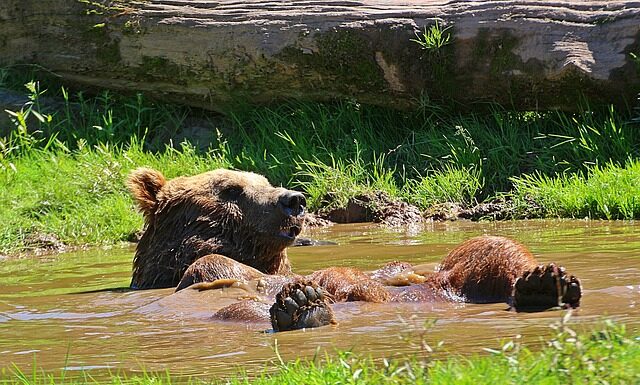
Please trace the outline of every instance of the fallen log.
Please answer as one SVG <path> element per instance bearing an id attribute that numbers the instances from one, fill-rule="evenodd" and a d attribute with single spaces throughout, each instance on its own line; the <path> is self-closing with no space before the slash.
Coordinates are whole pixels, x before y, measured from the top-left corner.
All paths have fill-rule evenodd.
<path id="1" fill-rule="evenodd" d="M 91 88 L 144 92 L 162 99 L 218 111 L 237 101 L 260 103 L 289 99 L 320 101 L 345 98 L 392 107 L 404 107 L 436 101 L 455 102 L 463 108 L 489 102 L 521 109 L 575 109 L 581 99 L 594 104 L 631 105 L 640 90 L 640 1 L 502 1 L 308 0 L 304 1 L 166 0 L 130 1 L 51 0 L 3 0 L 0 6 L 0 65 L 36 64 L 59 76 L 65 83 Z"/>

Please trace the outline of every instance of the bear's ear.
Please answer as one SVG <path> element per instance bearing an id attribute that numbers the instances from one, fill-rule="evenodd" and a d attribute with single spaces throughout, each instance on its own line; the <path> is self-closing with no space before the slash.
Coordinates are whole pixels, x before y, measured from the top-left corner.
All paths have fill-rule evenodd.
<path id="1" fill-rule="evenodd" d="M 164 176 L 158 171 L 147 168 L 139 168 L 133 171 L 132 171 L 127 180 L 127 185 L 135 199 L 139 209 L 147 218 L 151 217 L 154 213 L 157 201 L 157 195 L 166 182 Z"/>

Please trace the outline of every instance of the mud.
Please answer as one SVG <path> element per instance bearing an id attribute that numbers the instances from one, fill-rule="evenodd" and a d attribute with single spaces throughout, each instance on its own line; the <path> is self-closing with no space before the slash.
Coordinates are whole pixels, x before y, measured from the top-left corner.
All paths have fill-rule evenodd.
<path id="1" fill-rule="evenodd" d="M 305 227 L 310 228 L 325 227 L 330 226 L 334 223 L 333 222 L 325 218 L 323 218 L 315 214 L 311 213 L 307 213 L 305 216 Z"/>
<path id="2" fill-rule="evenodd" d="M 466 219 L 474 221 L 489 219 L 492 220 L 499 220 L 512 219 L 515 214 L 514 206 L 511 202 L 503 199 L 497 199 L 493 201 L 485 203 L 481 203 L 473 207 L 467 208 L 457 203 L 444 203 L 433 206 L 424 211 L 424 219 L 438 221 L 451 221 L 461 219 Z"/>
<path id="3" fill-rule="evenodd" d="M 435 205 L 424 211 L 423 215 L 426 220 L 441 221 L 451 221 L 461 219 L 465 219 L 473 221 L 488 220 L 534 219 L 544 217 L 544 208 L 540 206 L 537 202 L 530 200 L 525 200 L 525 206 L 517 206 L 512 200 L 507 197 L 499 197 L 488 202 L 484 202 L 471 207 L 465 207 L 456 203 L 446 203 Z"/>
<path id="4" fill-rule="evenodd" d="M 543 217 L 544 209 L 534 201 L 527 201 L 525 207 L 515 205 L 513 201 L 507 197 L 501 197 L 469 207 L 456 203 L 444 203 L 435 205 L 421 212 L 419 208 L 401 200 L 390 198 L 385 192 L 379 191 L 374 193 L 363 195 L 359 195 L 349 200 L 345 206 L 328 210 L 320 208 L 316 216 L 330 222 L 341 223 L 355 223 L 372 222 L 391 227 L 396 227 L 419 224 L 425 221 L 442 221 L 469 220 L 474 221 L 489 220 L 531 219 Z M 327 225 L 325 222 L 316 226 Z"/>
<path id="5" fill-rule="evenodd" d="M 63 252 L 69 249 L 67 245 L 58 239 L 57 235 L 37 232 L 35 233 L 31 233 L 26 236 L 23 242 L 24 246 L 23 252 L 30 254 L 47 254 Z"/>
<path id="6" fill-rule="evenodd" d="M 320 209 L 318 215 L 333 222 L 340 223 L 353 223 L 372 222 L 393 227 L 421 223 L 423 218 L 418 208 L 400 200 L 391 198 L 384 192 L 379 191 L 374 193 L 358 195 L 348 201 L 345 207 L 336 208 L 326 211 Z"/>

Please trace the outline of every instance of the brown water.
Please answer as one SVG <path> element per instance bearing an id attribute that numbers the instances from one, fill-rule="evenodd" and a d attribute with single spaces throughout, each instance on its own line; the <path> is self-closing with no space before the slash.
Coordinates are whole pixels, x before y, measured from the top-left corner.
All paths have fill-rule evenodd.
<path id="1" fill-rule="evenodd" d="M 262 333 L 269 326 L 211 322 L 206 300 L 211 301 L 216 294 L 204 294 L 196 308 L 178 296 L 167 297 L 173 290 L 126 291 L 102 290 L 128 286 L 133 249 L 112 249 L 80 252 L 51 256 L 0 261 L 0 370 L 14 363 L 28 371 L 35 358 L 38 367 L 57 373 L 64 368 L 69 371 L 90 370 L 98 376 L 109 371 L 169 371 L 176 375 L 218 376 L 236 373 L 242 369 L 250 373 L 263 370 L 275 357 L 275 343 L 284 358 L 311 357 L 319 350 L 349 349 L 387 358 L 414 353 L 421 338 L 433 345 L 443 340 L 442 353 L 482 353 L 482 347 L 499 347 L 501 342 L 520 334 L 524 340 L 538 341 L 540 335 L 550 333 L 548 325 L 561 319 L 562 311 L 522 314 L 507 312 L 504 304 L 477 305 L 467 304 L 343 304 L 338 306 L 339 326 L 276 334 Z M 521 221 L 496 223 L 439 223 L 416 229 L 390 230 L 371 225 L 340 225 L 307 233 L 310 237 L 335 241 L 340 245 L 296 248 L 289 251 L 295 271 L 305 273 L 331 265 L 353 266 L 371 270 L 391 260 L 403 260 L 416 264 L 436 264 L 448 251 L 467 238 L 482 234 L 506 235 L 529 246 L 540 262 L 555 262 L 565 265 L 571 273 L 580 277 L 586 290 L 581 307 L 571 318 L 578 328 L 599 323 L 605 317 L 625 322 L 632 331 L 640 327 L 640 223 L 592 221 Z M 434 320 L 436 324 L 425 330 L 425 322 Z"/>

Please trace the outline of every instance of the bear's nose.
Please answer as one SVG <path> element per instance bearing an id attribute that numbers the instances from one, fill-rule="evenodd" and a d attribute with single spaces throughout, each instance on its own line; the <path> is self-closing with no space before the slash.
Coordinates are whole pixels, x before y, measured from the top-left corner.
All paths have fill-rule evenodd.
<path id="1" fill-rule="evenodd" d="M 278 201 L 278 205 L 285 215 L 290 216 L 295 216 L 302 215 L 306 204 L 306 200 L 303 194 L 298 192 L 292 191 L 286 191 L 279 197 Z"/>

